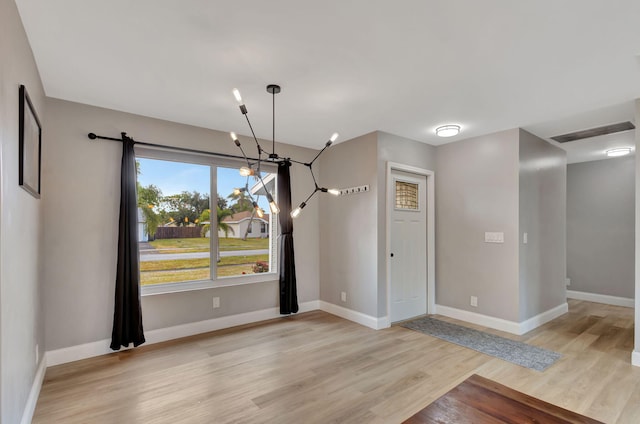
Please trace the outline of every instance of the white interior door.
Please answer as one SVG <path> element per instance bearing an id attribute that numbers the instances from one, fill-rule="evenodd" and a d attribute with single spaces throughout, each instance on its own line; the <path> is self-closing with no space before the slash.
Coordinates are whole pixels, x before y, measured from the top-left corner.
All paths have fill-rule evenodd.
<path id="1" fill-rule="evenodd" d="M 391 225 L 390 234 L 390 319 L 392 323 L 427 314 L 427 181 L 426 176 L 395 170 L 391 171 L 392 196 L 390 208 L 390 221 Z"/>

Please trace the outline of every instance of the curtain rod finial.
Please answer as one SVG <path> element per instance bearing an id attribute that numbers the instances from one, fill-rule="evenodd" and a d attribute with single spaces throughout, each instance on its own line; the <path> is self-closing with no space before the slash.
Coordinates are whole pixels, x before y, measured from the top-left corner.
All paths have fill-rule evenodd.
<path id="1" fill-rule="evenodd" d="M 91 132 L 91 133 L 88 134 L 88 138 L 92 140 L 96 139 L 97 138 L 96 134 Z"/>

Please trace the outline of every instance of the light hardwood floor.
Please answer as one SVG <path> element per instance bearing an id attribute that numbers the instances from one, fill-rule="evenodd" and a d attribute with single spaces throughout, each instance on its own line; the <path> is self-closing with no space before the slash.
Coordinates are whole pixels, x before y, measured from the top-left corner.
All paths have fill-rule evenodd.
<path id="1" fill-rule="evenodd" d="M 569 300 L 569 313 L 523 336 L 515 336 L 495 331 L 490 332 L 560 352 L 563 357 L 545 372 L 534 371 L 397 326 L 376 331 L 319 311 L 206 334 L 48 368 L 32 423 L 398 423 L 408 418 L 471 375 L 475 373 L 527 394 L 607 423 L 640 423 L 640 368 L 629 365 L 633 344 L 633 309 Z"/>

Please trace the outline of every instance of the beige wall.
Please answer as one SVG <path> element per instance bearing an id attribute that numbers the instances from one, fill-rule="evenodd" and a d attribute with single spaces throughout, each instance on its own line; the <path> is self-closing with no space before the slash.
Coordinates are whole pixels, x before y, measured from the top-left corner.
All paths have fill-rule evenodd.
<path id="1" fill-rule="evenodd" d="M 561 305 L 566 302 L 565 278 L 566 274 L 566 205 L 567 199 L 566 176 L 566 155 L 565 151 L 521 129 L 519 135 L 519 281 L 519 321 L 521 322 Z M 527 245 L 523 241 L 524 233 L 527 233 Z"/>
<path id="2" fill-rule="evenodd" d="M 519 320 L 518 267 L 518 236 L 519 166 L 518 162 L 519 130 L 515 129 L 443 145 L 437 147 L 437 166 L 435 175 L 436 195 L 436 293 L 438 304 L 516 322 Z M 485 232 L 504 232 L 505 243 L 500 244 L 483 242 Z M 478 296 L 478 307 L 470 307 L 470 296 Z"/>
<path id="3" fill-rule="evenodd" d="M 239 154 L 227 133 L 184 125 L 55 99 L 46 99 L 50 125 L 47 150 L 43 151 L 46 161 L 43 189 L 49 194 L 43 203 L 46 210 L 44 248 L 48 253 L 43 267 L 48 279 L 45 290 L 47 331 L 46 335 L 47 349 L 52 350 L 107 339 L 111 336 L 116 258 L 121 144 L 117 142 L 87 139 L 87 133 L 118 137 L 123 130 L 136 140 L 232 154 Z M 276 307 L 278 303 L 278 281 L 142 297 L 144 329 L 150 330 Z M 317 300 L 319 295 L 318 204 L 312 202 L 294 225 L 299 303 Z M 292 169 L 292 194 L 294 201 L 301 198 L 313 184 L 305 167 L 294 165 Z M 317 151 L 285 145 L 276 145 L 279 154 L 305 160 L 312 158 Z M 221 297 L 221 307 L 214 310 L 211 305 L 213 296 Z M 240 138 L 248 144 L 250 139 Z"/>
<path id="4" fill-rule="evenodd" d="M 45 113 L 44 94 L 38 71 L 15 4 L 13 0 L 0 0 L 0 208 L 0 375 L 0 423 L 18 423 L 22 419 L 29 394 L 37 372 L 36 355 L 36 345 L 39 349 L 39 360 L 42 360 L 44 349 L 44 327 L 41 291 L 43 253 L 42 244 L 42 217 L 43 201 L 51 195 L 45 188 L 39 201 L 18 186 L 19 128 L 18 104 L 20 83 L 25 85 L 43 126 L 43 146 L 48 143 L 48 120 Z"/>
<path id="5" fill-rule="evenodd" d="M 341 196 L 337 197 L 325 194 L 316 195 L 309 203 L 320 202 L 320 300 L 350 309 L 373 317 L 377 316 L 377 297 L 378 289 L 377 260 L 379 240 L 376 230 L 377 226 L 377 133 L 371 133 L 338 144 L 325 151 L 321 157 L 319 184 L 328 188 L 344 188 L 363 185 L 370 185 L 370 191 L 366 193 Z M 342 291 L 347 292 L 347 302 L 342 302 L 340 296 Z"/>
<path id="6" fill-rule="evenodd" d="M 571 164 L 567 166 L 567 275 L 571 280 L 570 290 L 628 298 L 634 298 L 635 284 L 634 278 L 635 256 L 635 157 L 626 157 Z"/>

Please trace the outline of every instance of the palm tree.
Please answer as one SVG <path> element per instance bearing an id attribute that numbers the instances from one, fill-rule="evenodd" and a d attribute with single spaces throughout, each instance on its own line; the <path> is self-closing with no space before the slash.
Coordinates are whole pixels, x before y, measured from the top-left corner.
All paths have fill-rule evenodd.
<path id="1" fill-rule="evenodd" d="M 229 209 L 224 209 L 224 210 L 217 206 L 217 224 L 218 230 L 222 230 L 225 234 L 225 238 L 228 237 L 228 233 L 230 232 L 234 235 L 234 229 L 223 221 L 226 217 L 233 215 L 233 211 Z"/>
<path id="2" fill-rule="evenodd" d="M 219 207 L 217 207 L 217 229 L 223 231 L 227 238 L 230 231 L 234 235 L 234 229 L 223 221 L 226 217 L 233 215 L 233 211 L 229 209 L 222 209 Z M 210 209 L 207 209 L 200 215 L 199 220 L 201 222 L 209 222 L 208 224 L 203 225 L 202 230 L 203 238 L 210 229 Z"/>
<path id="3" fill-rule="evenodd" d="M 252 200 L 248 194 L 248 189 L 244 188 L 235 191 L 226 197 L 234 202 L 230 207 L 230 208 L 234 213 L 251 210 L 253 207 Z"/>

